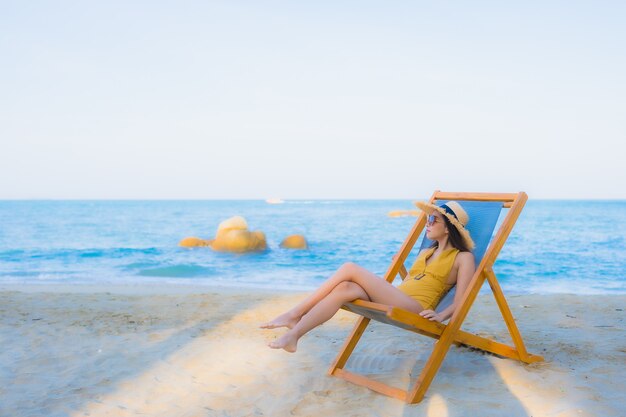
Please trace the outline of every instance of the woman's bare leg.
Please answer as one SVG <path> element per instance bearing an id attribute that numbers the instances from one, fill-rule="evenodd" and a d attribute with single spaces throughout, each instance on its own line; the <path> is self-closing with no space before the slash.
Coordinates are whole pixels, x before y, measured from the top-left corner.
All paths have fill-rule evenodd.
<path id="1" fill-rule="evenodd" d="M 339 284 L 325 297 L 312 308 L 286 333 L 276 340 L 269 343 L 268 346 L 275 349 L 283 349 L 292 353 L 296 351 L 299 338 L 312 329 L 320 324 L 325 322 L 334 316 L 334 315 L 344 303 L 359 298 L 367 298 L 366 292 L 358 284 L 348 281 L 344 281 Z"/>
<path id="2" fill-rule="evenodd" d="M 315 291 L 304 300 L 290 310 L 280 315 L 271 321 L 263 324 L 259 327 L 269 329 L 283 327 L 293 328 L 303 315 L 307 312 L 317 303 L 327 295 L 341 282 L 347 279 L 348 277 L 347 271 L 349 263 L 344 264 Z"/>
<path id="3" fill-rule="evenodd" d="M 395 287 L 366 269 L 350 262 L 344 264 L 313 293 L 308 297 L 289 311 L 280 315 L 271 321 L 263 324 L 259 327 L 269 329 L 281 327 L 293 328 L 297 324 L 301 317 L 305 314 L 331 292 L 340 282 L 349 281 L 359 284 L 366 292 L 368 297 L 364 299 L 385 304 L 392 304 L 416 312 L 422 311 L 421 305 Z M 419 311 L 415 311 L 416 307 Z"/>
<path id="4" fill-rule="evenodd" d="M 275 319 L 272 323 L 281 320 L 290 320 L 292 325 L 287 333 L 268 345 L 273 348 L 282 348 L 289 352 L 296 352 L 298 339 L 315 327 L 331 318 L 344 303 L 358 298 L 371 300 L 376 302 L 398 306 L 414 312 L 419 313 L 422 309 L 420 304 L 390 284 L 365 269 L 349 262 L 341 267 L 338 272 L 313 294 L 291 310 Z M 332 279 L 337 279 L 338 283 L 327 293 L 321 291 Z"/>

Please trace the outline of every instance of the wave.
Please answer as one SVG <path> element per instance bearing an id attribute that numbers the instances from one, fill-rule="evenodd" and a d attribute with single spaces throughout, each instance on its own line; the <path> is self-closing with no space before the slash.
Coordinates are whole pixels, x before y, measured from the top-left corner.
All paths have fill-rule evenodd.
<path id="1" fill-rule="evenodd" d="M 180 264 L 178 265 L 174 265 L 143 269 L 137 272 L 137 275 L 149 277 L 178 277 L 182 278 L 201 277 L 206 277 L 217 274 L 214 268 L 191 264 Z"/>
<path id="2" fill-rule="evenodd" d="M 4 251 L 0 252 L 0 260 L 11 262 L 22 262 L 26 260 L 82 259 L 97 258 L 120 258 L 132 255 L 157 255 L 161 253 L 160 249 L 153 247 L 147 248 L 107 248 L 103 249 L 97 248 L 86 248 L 78 249 L 64 248 L 24 250 L 24 249 Z"/>

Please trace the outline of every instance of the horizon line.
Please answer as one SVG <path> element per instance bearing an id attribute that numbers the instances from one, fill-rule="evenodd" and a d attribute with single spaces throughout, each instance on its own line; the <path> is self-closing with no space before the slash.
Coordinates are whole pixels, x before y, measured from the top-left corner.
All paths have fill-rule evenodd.
<path id="1" fill-rule="evenodd" d="M 1 202 L 34 201 L 95 201 L 260 201 L 267 202 L 267 198 L 0 198 Z M 421 197 L 401 198 L 396 197 L 392 198 L 321 198 L 291 198 L 279 199 L 283 202 L 292 201 L 401 201 L 421 199 L 428 199 L 428 197 L 420 198 Z M 626 198 L 589 197 L 583 198 L 579 197 L 549 198 L 529 198 L 528 201 L 626 201 Z M 270 204 L 283 204 L 281 203 L 267 203 Z"/>

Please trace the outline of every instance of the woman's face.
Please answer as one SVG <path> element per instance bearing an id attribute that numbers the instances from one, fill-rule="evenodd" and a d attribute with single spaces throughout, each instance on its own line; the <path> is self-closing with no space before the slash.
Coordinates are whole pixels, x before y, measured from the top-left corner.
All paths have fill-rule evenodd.
<path id="1" fill-rule="evenodd" d="M 433 240 L 437 240 L 443 238 L 447 233 L 447 229 L 442 214 L 436 211 L 427 217 L 426 231 L 426 235 L 428 239 Z"/>

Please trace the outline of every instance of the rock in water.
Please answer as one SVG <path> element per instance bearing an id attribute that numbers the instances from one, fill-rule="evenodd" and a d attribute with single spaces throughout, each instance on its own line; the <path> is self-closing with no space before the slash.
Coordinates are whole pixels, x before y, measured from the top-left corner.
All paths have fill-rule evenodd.
<path id="1" fill-rule="evenodd" d="M 240 216 L 234 216 L 220 223 L 217 232 L 215 240 L 211 242 L 210 247 L 216 251 L 235 252 L 244 252 L 261 251 L 267 248 L 266 238 L 264 233 L 260 231 L 249 231 L 246 220 Z"/>
<path id="2" fill-rule="evenodd" d="M 210 242 L 209 240 L 205 240 L 197 237 L 186 237 L 179 242 L 179 246 L 184 247 L 194 247 L 209 246 Z"/>
<path id="3" fill-rule="evenodd" d="M 296 234 L 297 235 L 292 235 L 285 237 L 281 243 L 280 242 L 280 247 L 284 248 L 293 249 L 308 249 L 308 244 L 304 236 Z"/>

